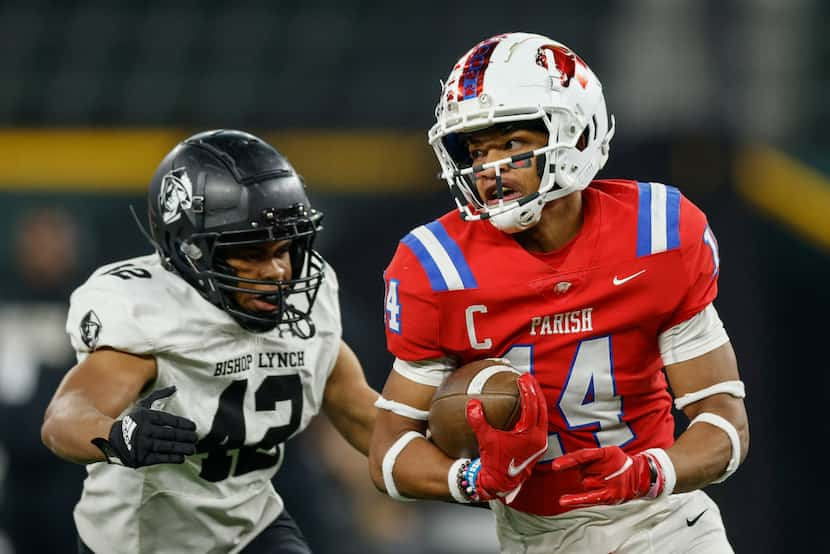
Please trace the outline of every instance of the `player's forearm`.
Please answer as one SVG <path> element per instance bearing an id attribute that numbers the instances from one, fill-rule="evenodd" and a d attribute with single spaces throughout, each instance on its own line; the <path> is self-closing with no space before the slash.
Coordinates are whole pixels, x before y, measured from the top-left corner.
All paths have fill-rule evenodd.
<path id="1" fill-rule="evenodd" d="M 41 430 L 41 437 L 44 444 L 59 457 L 73 463 L 84 464 L 106 460 L 102 452 L 90 442 L 93 438 L 109 436 L 114 419 L 100 412 L 82 393 L 76 391 L 66 393 L 54 399 L 47 410 Z"/>
<path id="2" fill-rule="evenodd" d="M 340 409 L 328 404 L 324 405 L 324 409 L 335 428 L 353 447 L 364 455 L 368 455 L 369 451 L 371 438 L 377 416 L 377 409 L 374 404 L 378 396 L 377 392 L 367 386 L 356 392 L 346 407 Z"/>
<path id="3" fill-rule="evenodd" d="M 453 500 L 448 485 L 448 473 L 454 461 L 424 438 L 417 438 L 409 443 L 397 456 L 391 469 L 391 477 L 399 495 L 411 498 L 446 500 Z M 388 494 L 387 485 L 389 474 L 384 479 L 383 470 L 383 462 L 394 442 L 386 440 L 384 445 L 373 442 L 370 454 L 370 470 L 374 484 L 380 490 Z"/>
<path id="4" fill-rule="evenodd" d="M 680 435 L 674 445 L 667 450 L 675 469 L 677 480 L 674 492 L 687 492 L 705 487 L 720 478 L 723 474 L 732 456 L 732 444 L 726 433 L 717 427 L 705 424 L 698 424 L 690 427 Z M 745 457 L 749 440 L 748 430 L 745 419 L 735 422 L 730 418 L 724 418 L 734 422 L 741 445 L 741 461 Z"/>

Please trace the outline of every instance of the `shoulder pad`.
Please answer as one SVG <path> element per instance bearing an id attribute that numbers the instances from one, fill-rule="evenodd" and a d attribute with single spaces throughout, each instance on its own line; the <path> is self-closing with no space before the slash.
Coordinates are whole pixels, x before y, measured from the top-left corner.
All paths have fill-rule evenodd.
<path id="1" fill-rule="evenodd" d="M 130 353 L 148 354 L 164 346 L 164 336 L 169 334 L 170 328 L 181 321 L 182 311 L 198 309 L 203 304 L 190 301 L 189 295 L 199 296 L 197 292 L 185 282 L 162 267 L 157 257 L 153 255 L 123 261 L 101 267 L 82 285 L 72 293 L 66 327 L 73 346 L 79 352 L 90 352 L 105 346 Z M 180 293 L 184 295 L 180 298 L 173 298 Z"/>

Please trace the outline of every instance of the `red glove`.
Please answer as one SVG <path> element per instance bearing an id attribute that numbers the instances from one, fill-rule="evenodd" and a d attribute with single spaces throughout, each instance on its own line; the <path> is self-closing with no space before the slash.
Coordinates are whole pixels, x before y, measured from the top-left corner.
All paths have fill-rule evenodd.
<path id="1" fill-rule="evenodd" d="M 524 374 L 517 381 L 521 403 L 521 416 L 512 430 L 504 431 L 494 428 L 486 421 L 480 400 L 470 400 L 467 405 L 466 413 L 467 421 L 477 436 L 480 458 L 473 462 L 473 473 L 469 482 L 480 500 L 490 500 L 497 496 L 505 498 L 508 503 L 512 502 L 524 481 L 532 474 L 534 462 L 547 450 L 547 408 L 544 396 L 540 387 L 532 375 Z M 480 468 L 474 466 L 480 460 Z"/>
<path id="2" fill-rule="evenodd" d="M 583 492 L 563 495 L 558 501 L 562 507 L 583 507 L 597 505 L 614 505 L 638 498 L 656 498 L 663 491 L 666 484 L 666 474 L 657 457 L 647 451 L 629 456 L 616 446 L 611 447 L 582 449 L 562 456 L 553 461 L 552 467 L 556 471 L 578 468 L 580 473 Z"/>

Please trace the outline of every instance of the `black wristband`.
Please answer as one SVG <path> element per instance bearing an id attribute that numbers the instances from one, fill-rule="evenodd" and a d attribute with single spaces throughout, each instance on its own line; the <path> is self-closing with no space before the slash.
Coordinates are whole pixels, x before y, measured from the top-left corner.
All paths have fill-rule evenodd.
<path id="1" fill-rule="evenodd" d="M 117 452 L 112 446 L 108 440 L 99 437 L 91 440 L 91 443 L 97 447 L 103 453 L 108 464 L 112 464 L 116 465 L 125 466 Z"/>

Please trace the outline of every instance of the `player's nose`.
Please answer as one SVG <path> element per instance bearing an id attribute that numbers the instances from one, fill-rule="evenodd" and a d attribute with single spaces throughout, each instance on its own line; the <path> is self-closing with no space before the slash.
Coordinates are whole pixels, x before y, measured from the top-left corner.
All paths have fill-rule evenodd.
<path id="1" fill-rule="evenodd" d="M 511 166 L 507 163 L 500 164 L 491 166 L 475 174 L 479 177 L 485 179 L 495 179 L 498 173 L 503 174 L 511 170 Z M 483 158 L 480 165 L 486 165 L 499 160 L 503 160 L 509 158 L 509 153 L 495 149 L 490 149 Z"/>
<path id="2" fill-rule="evenodd" d="M 290 261 L 285 257 L 276 257 L 264 263 L 261 269 L 262 278 L 268 280 L 288 280 L 291 276 L 291 270 Z"/>
<path id="3" fill-rule="evenodd" d="M 476 178 L 476 185 L 479 195 L 483 200 L 487 195 L 489 190 L 495 186 L 497 175 L 503 175 L 509 170 L 509 166 L 505 164 L 499 167 L 498 174 L 495 167 L 490 167 L 475 174 Z M 482 165 L 495 160 L 501 159 L 505 156 L 489 155 Z"/>

